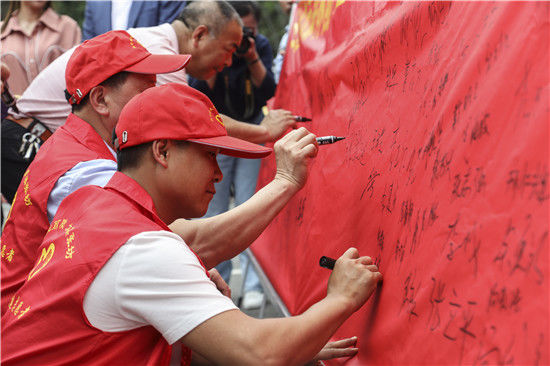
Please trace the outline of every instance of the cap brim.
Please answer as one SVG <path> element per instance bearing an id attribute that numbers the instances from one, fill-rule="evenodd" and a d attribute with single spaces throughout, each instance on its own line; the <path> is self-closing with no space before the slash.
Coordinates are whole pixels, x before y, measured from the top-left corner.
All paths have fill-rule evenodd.
<path id="1" fill-rule="evenodd" d="M 192 55 L 175 55 L 155 54 L 151 54 L 132 66 L 125 68 L 124 71 L 146 74 L 159 74 L 175 72 L 185 67 L 188 63 Z"/>
<path id="2" fill-rule="evenodd" d="M 271 148 L 266 147 L 229 136 L 217 136 L 217 137 L 194 139 L 188 139 L 188 141 L 208 146 L 216 147 L 220 149 L 220 154 L 236 157 L 252 159 L 259 158 L 263 158 L 271 154 L 272 150 Z"/>

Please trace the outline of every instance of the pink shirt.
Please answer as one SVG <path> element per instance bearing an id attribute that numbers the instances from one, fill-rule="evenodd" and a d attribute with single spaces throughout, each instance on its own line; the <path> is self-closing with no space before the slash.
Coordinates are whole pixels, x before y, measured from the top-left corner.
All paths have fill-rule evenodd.
<path id="1" fill-rule="evenodd" d="M 42 70 L 60 55 L 73 46 L 81 42 L 81 31 L 77 23 L 68 16 L 58 14 L 49 7 L 42 15 L 31 34 L 26 34 L 20 27 L 16 13 L 9 19 L 7 27 L 1 35 L 2 48 L 1 59 L 10 69 L 10 75 L 8 82 L 12 94 L 21 95 L 30 83 L 38 74 Z"/>

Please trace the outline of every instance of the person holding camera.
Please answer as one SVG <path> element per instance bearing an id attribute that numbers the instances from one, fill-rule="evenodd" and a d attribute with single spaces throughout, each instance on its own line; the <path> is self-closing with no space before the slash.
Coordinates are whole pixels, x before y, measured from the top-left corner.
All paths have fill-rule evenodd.
<path id="1" fill-rule="evenodd" d="M 258 32 L 258 25 L 261 15 L 260 7 L 253 1 L 235 1 L 230 2 L 242 19 L 243 25 L 243 37 L 242 41 L 233 57 L 231 66 L 227 67 L 215 76 L 205 81 L 201 81 L 191 78 L 189 84 L 208 96 L 220 112 L 234 119 L 254 124 L 260 123 L 263 117 L 262 108 L 275 93 L 276 85 L 272 71 L 273 56 L 272 49 L 267 38 Z M 218 163 L 225 179 L 216 184 L 216 194 L 210 204 L 206 217 L 218 215 L 228 210 L 231 193 L 233 191 L 236 207 L 247 200 L 255 193 L 260 164 L 260 159 L 243 159 L 219 155 Z M 242 307 L 247 309 L 259 307 L 264 299 L 258 277 L 250 267 L 246 275 Z M 228 283 L 232 267 L 231 262 L 227 261 L 220 264 L 217 269 Z M 243 274 L 248 258 L 243 253 L 240 257 Z"/>

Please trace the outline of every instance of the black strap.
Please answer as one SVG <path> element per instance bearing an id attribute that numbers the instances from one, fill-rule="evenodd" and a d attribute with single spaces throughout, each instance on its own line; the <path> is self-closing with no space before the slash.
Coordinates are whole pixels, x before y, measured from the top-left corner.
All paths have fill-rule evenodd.
<path id="1" fill-rule="evenodd" d="M 250 75 L 250 71 L 247 69 L 245 73 L 244 88 L 244 110 L 242 118 L 244 121 L 254 116 L 254 112 L 255 101 L 254 98 L 253 87 Z M 232 116 L 238 116 L 233 107 L 229 94 L 229 84 L 228 75 L 227 73 L 224 74 L 225 92 L 225 103 Z"/>

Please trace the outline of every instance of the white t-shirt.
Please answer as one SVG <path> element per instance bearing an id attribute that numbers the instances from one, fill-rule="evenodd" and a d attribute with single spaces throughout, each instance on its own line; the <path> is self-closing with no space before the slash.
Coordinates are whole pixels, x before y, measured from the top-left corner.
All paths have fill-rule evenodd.
<path id="1" fill-rule="evenodd" d="M 21 113 L 17 114 L 10 109 L 10 113 L 17 118 L 32 116 L 40 120 L 53 132 L 63 124 L 70 113 L 71 108 L 65 97 L 64 92 L 66 88 L 65 77 L 65 70 L 69 59 L 76 47 L 73 47 L 55 60 L 34 79 L 17 102 L 17 107 Z M 176 34 L 172 26 L 167 23 L 160 26 L 128 29 L 129 33 L 150 52 L 154 54 L 179 54 L 179 49 Z M 157 85 L 162 85 L 169 82 L 187 83 L 187 75 L 183 69 L 176 72 L 157 76 Z"/>
<path id="2" fill-rule="evenodd" d="M 173 233 L 165 231 L 154 231 L 137 234 L 120 247 L 99 272 L 86 292 L 83 305 L 85 313 L 89 321 L 94 327 L 107 332 L 119 332 L 150 325 L 160 332 L 169 344 L 173 344 L 203 322 L 214 316 L 226 311 L 237 309 L 230 298 L 222 295 L 205 273 L 197 258 L 180 237 Z"/>

